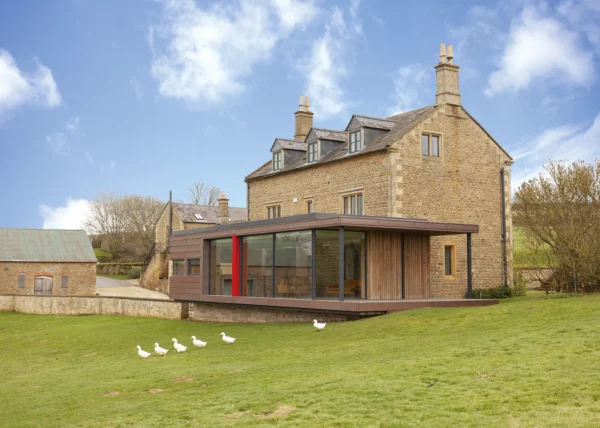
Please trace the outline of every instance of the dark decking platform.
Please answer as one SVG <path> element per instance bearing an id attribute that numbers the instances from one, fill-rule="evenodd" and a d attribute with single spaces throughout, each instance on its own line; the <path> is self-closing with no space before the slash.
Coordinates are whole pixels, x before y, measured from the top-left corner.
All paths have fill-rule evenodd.
<path id="1" fill-rule="evenodd" d="M 333 300 L 316 300 L 281 298 L 241 297 L 209 295 L 194 296 L 193 303 L 204 303 L 223 304 L 239 306 L 288 310 L 328 312 L 350 314 L 373 315 L 422 308 L 480 307 L 498 304 L 498 299 L 445 299 L 441 298 L 433 299 L 384 300 L 347 300 L 343 301 Z"/>

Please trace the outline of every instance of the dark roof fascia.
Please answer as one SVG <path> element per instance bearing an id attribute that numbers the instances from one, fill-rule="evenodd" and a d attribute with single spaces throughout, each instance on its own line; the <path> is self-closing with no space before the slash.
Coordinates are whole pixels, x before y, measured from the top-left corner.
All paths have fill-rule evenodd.
<path id="1" fill-rule="evenodd" d="M 442 222 L 435 222 L 424 219 L 392 217 L 362 216 L 355 216 L 338 214 L 318 213 L 307 214 L 246 222 L 224 224 L 205 228 L 177 231 L 173 233 L 174 237 L 197 235 L 207 235 L 207 238 L 213 239 L 223 237 L 228 237 L 234 234 L 240 236 L 247 236 L 266 233 L 264 229 L 270 226 L 280 228 L 287 224 L 291 225 L 289 230 L 305 230 L 315 228 L 319 229 L 342 226 L 379 230 L 403 230 L 419 232 L 427 232 L 437 235 L 442 235 L 472 233 L 479 233 L 479 225 Z"/>
<path id="2" fill-rule="evenodd" d="M 508 156 L 511 161 L 513 161 L 514 160 L 510 154 L 494 139 L 491 135 L 474 117 L 461 105 L 461 108 L 470 119 L 478 125 L 493 142 Z"/>

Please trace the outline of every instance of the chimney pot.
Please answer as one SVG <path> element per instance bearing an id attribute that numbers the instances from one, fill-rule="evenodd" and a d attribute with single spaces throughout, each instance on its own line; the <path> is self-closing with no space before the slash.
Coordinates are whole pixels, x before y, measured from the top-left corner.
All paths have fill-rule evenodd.
<path id="1" fill-rule="evenodd" d="M 443 42 L 440 46 L 440 62 L 446 62 L 446 46 Z"/>
<path id="2" fill-rule="evenodd" d="M 218 220 L 220 224 L 229 222 L 229 199 L 226 198 L 225 192 L 222 192 L 221 198 L 218 199 L 218 214 L 219 218 Z"/>
<path id="3" fill-rule="evenodd" d="M 305 104 L 306 110 L 308 110 L 310 106 L 309 102 L 309 98 L 307 95 L 305 98 Z"/>
<path id="4" fill-rule="evenodd" d="M 453 63 L 453 50 L 452 45 L 448 45 L 448 49 L 447 58 L 449 63 Z"/>

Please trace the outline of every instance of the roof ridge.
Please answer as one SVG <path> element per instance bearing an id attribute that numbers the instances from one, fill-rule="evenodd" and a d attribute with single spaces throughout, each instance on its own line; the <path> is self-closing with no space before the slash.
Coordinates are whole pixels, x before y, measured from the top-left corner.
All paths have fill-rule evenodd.
<path id="1" fill-rule="evenodd" d="M 369 119 L 386 121 L 390 122 L 394 122 L 394 121 L 388 118 L 386 118 L 374 117 L 365 115 L 357 114 L 353 114 L 353 116 L 358 117 L 365 118 Z"/>
<path id="2" fill-rule="evenodd" d="M 397 118 L 404 115 L 428 108 L 433 107 L 435 107 L 435 104 L 431 104 L 433 105 L 430 105 L 415 109 L 400 113 L 396 115 L 391 116 L 385 119 L 386 120 L 390 120 L 395 121 L 391 118 Z"/>
<path id="3" fill-rule="evenodd" d="M 0 230 L 26 230 L 47 231 L 82 231 L 87 233 L 88 232 L 84 229 L 67 229 L 47 228 L 18 228 L 0 227 Z"/>
<path id="4" fill-rule="evenodd" d="M 334 132 L 339 132 L 346 133 L 349 131 L 341 130 L 337 130 L 325 128 L 321 128 L 313 127 L 312 130 L 320 130 Z"/>

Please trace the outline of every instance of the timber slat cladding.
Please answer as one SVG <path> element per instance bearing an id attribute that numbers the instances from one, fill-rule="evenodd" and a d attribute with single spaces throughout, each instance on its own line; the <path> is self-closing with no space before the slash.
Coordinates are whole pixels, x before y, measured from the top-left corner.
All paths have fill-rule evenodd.
<path id="1" fill-rule="evenodd" d="M 398 232 L 387 231 L 383 232 L 373 231 L 368 234 L 367 242 L 368 272 L 368 299 L 402 299 L 402 267 L 401 263 L 402 241 L 402 234 Z"/>
<path id="2" fill-rule="evenodd" d="M 405 299 L 429 298 L 429 265 L 430 241 L 428 236 L 419 234 L 415 234 L 405 233 Z"/>

